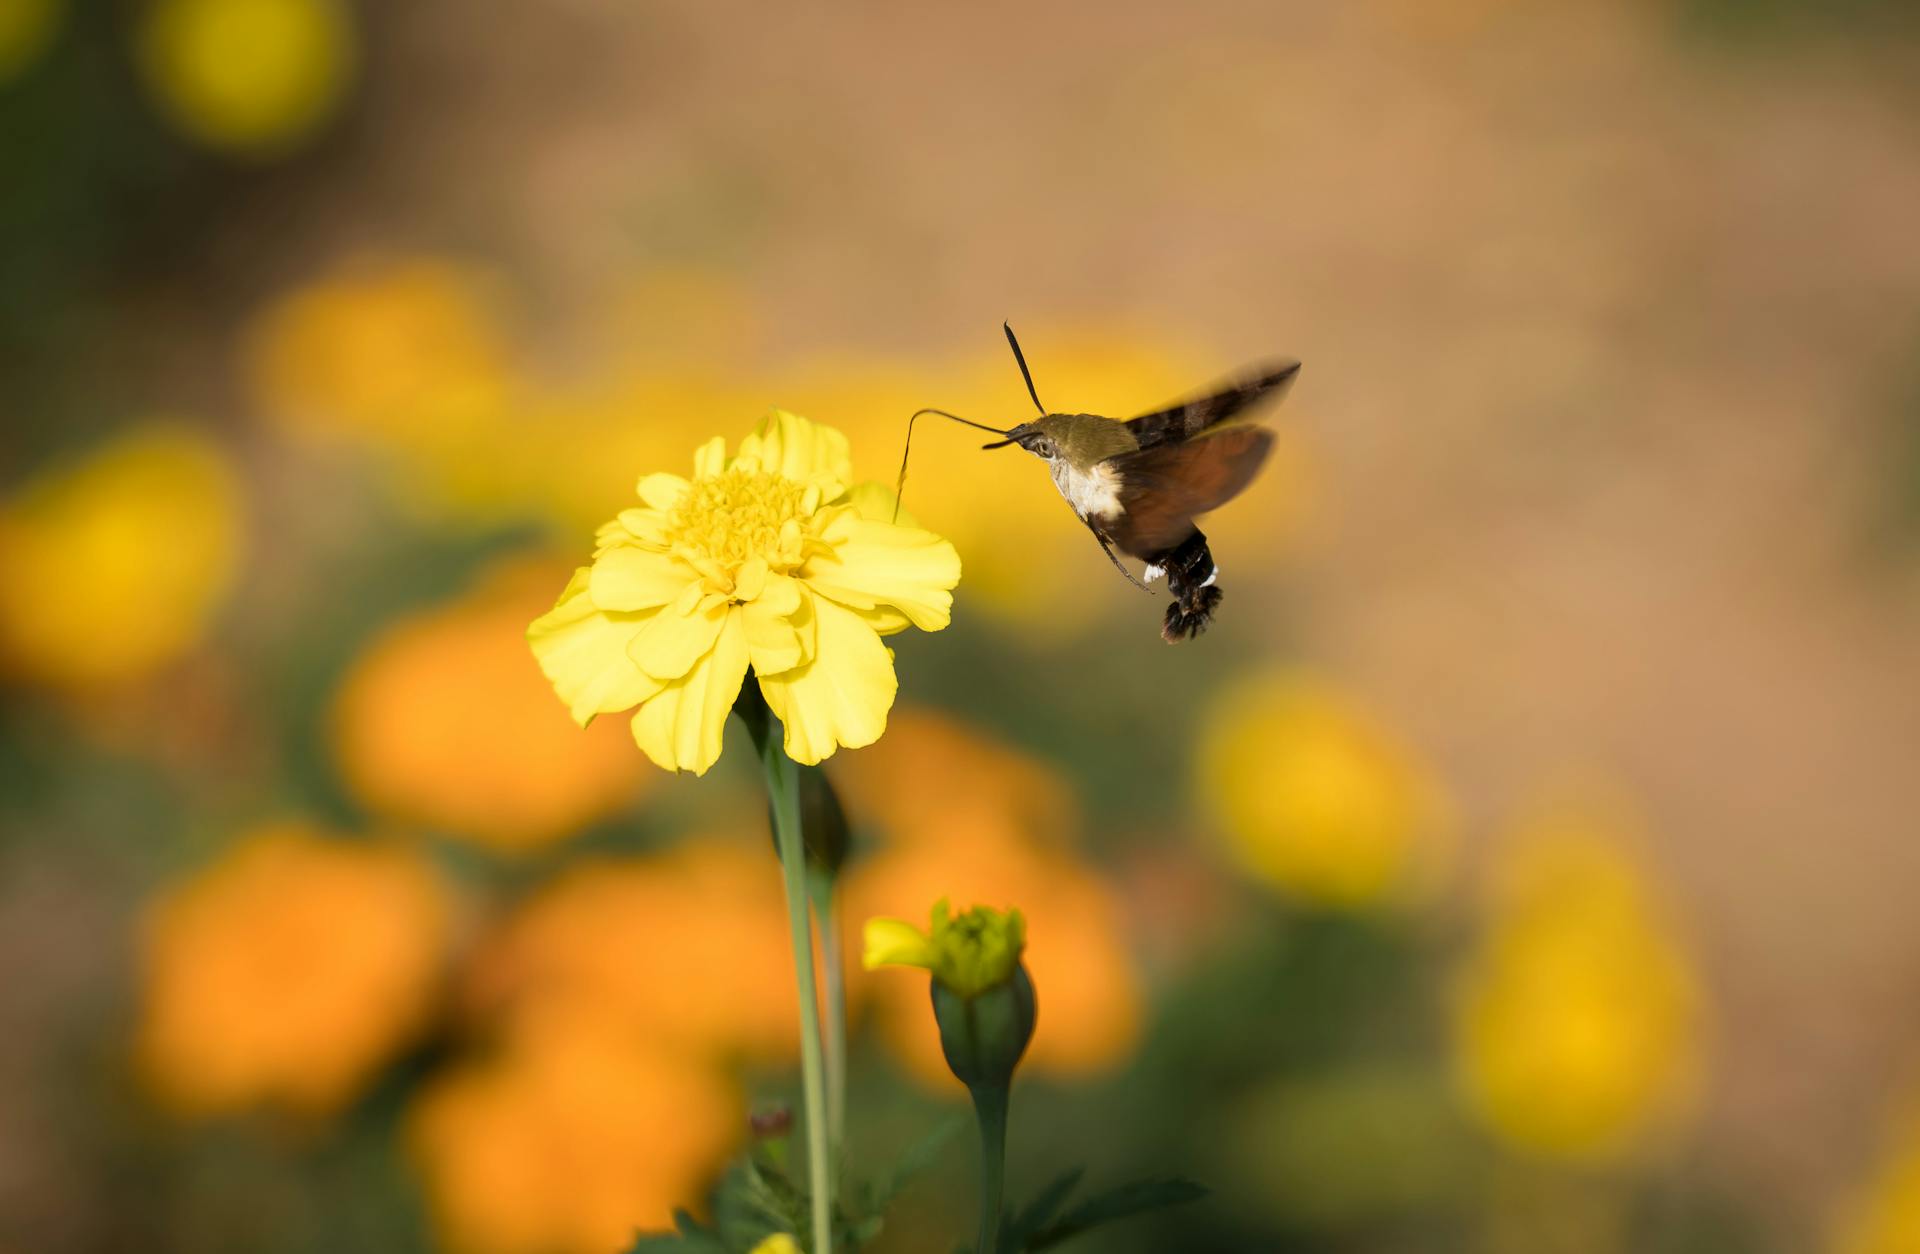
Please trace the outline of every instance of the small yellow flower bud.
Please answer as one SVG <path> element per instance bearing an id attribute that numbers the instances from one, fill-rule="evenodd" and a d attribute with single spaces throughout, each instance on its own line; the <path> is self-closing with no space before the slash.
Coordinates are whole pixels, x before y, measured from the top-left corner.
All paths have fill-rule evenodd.
<path id="1" fill-rule="evenodd" d="M 1024 918 L 1017 909 L 1002 912 L 978 906 L 954 918 L 944 898 L 933 908 L 930 934 L 922 934 L 910 924 L 897 919 L 875 918 L 866 924 L 863 964 L 869 971 L 885 965 L 913 966 L 929 970 L 938 983 L 967 1000 L 1012 978 L 1024 947 Z"/>
<path id="2" fill-rule="evenodd" d="M 978 906 L 954 918 L 944 898 L 933 907 L 930 933 L 924 934 L 903 920 L 880 918 L 867 921 L 862 964 L 869 970 L 888 965 L 910 966 L 930 970 L 933 978 L 932 1002 L 945 1057 L 953 1074 L 977 1094 L 996 1091 L 1002 1094 L 1033 1035 L 1038 1009 L 1032 983 L 1020 960 L 1025 941 L 1023 916 L 1018 910 L 998 911 Z"/>

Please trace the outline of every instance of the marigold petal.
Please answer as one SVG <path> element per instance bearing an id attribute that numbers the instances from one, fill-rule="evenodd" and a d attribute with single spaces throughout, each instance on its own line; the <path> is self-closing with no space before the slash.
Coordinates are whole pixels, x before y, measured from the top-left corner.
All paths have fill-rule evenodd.
<path id="1" fill-rule="evenodd" d="M 818 636 L 812 660 L 785 673 L 758 676 L 762 694 L 785 728 L 785 750 L 796 761 L 812 765 L 831 755 L 838 746 L 859 747 L 875 742 L 885 730 L 886 718 L 897 692 L 897 680 L 890 655 L 872 628 L 855 613 L 823 597 L 809 597 Z"/>
<path id="2" fill-rule="evenodd" d="M 602 528 L 598 538 L 602 550 L 620 542 L 663 552 L 670 548 L 670 520 L 666 514 L 651 508 L 630 508 L 620 512 L 616 520 Z"/>
<path id="3" fill-rule="evenodd" d="M 580 725 L 586 725 L 597 714 L 626 709 L 654 695 L 662 686 L 631 661 L 627 648 L 647 620 L 644 615 L 602 612 L 593 606 L 589 593 L 590 570 L 584 567 L 576 570 L 553 610 L 535 620 L 528 629 L 527 640 L 543 672 Z"/>
<path id="4" fill-rule="evenodd" d="M 647 506 L 659 511 L 671 511 L 691 488 L 690 483 L 684 477 L 664 472 L 656 472 L 641 477 L 636 488 L 637 493 Z"/>
<path id="5" fill-rule="evenodd" d="M 854 610 L 869 610 L 888 605 L 900 611 L 916 626 L 927 631 L 943 629 L 951 621 L 952 589 L 960 579 L 960 560 L 953 545 L 931 532 L 868 520 L 849 510 L 829 523 L 823 537 L 833 552 L 812 557 L 802 573 L 811 588 Z"/>
<path id="6" fill-rule="evenodd" d="M 891 523 L 909 527 L 920 527 L 917 519 L 900 504 L 900 499 L 891 488 L 877 481 L 868 481 L 852 486 L 844 499 L 862 518 L 878 522 Z"/>
<path id="7" fill-rule="evenodd" d="M 792 599 L 764 595 L 741 606 L 746 638 L 752 663 L 757 674 L 766 675 L 781 673 L 803 664 L 809 656 L 811 640 L 801 632 L 800 627 L 792 618 L 802 607 L 797 582 L 789 578 L 774 576 L 793 588 Z"/>
<path id="8" fill-rule="evenodd" d="M 681 678 L 712 648 L 729 615 L 725 601 L 707 604 L 697 585 L 688 585 L 693 597 L 682 595 L 674 604 L 662 609 L 644 620 L 627 645 L 627 655 L 635 665 L 658 680 L 669 681 Z"/>
<path id="9" fill-rule="evenodd" d="M 847 437 L 836 429 L 820 425 L 787 411 L 775 409 L 742 443 L 738 456 L 755 460 L 764 470 L 803 482 L 830 478 L 836 486 L 845 483 L 852 477 L 850 447 Z"/>
<path id="10" fill-rule="evenodd" d="M 724 471 L 727 462 L 724 437 L 715 436 L 697 449 L 694 456 L 695 478 L 716 475 Z"/>
<path id="11" fill-rule="evenodd" d="M 871 971 L 883 966 L 908 966 L 931 970 L 936 956 L 933 943 L 927 934 L 910 923 L 896 918 L 876 917 L 867 920 L 864 927 L 862 964 L 864 969 Z"/>
<path id="12" fill-rule="evenodd" d="M 748 668 L 749 658 L 742 616 L 723 608 L 712 647 L 687 673 L 642 705 L 631 723 L 637 745 L 657 764 L 666 769 L 704 774 L 720 756 L 725 724 Z"/>
<path id="13" fill-rule="evenodd" d="M 594 607 L 609 611 L 636 611 L 656 608 L 673 602 L 697 577 L 693 571 L 670 555 L 633 547 L 619 546 L 605 551 L 596 559 L 591 569 L 589 591 Z"/>

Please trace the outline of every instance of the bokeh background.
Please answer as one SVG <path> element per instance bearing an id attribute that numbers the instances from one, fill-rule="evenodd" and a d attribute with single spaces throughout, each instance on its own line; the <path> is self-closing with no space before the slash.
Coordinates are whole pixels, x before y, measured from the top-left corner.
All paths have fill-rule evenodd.
<path id="1" fill-rule="evenodd" d="M 924 404 L 1009 423 L 1026 403 L 998 324 L 1011 318 L 1052 406 L 1142 412 L 1273 354 L 1306 361 L 1264 479 L 1210 525 L 1229 591 L 1219 626 L 1195 646 L 1161 645 L 1157 605 L 1119 581 L 1028 458 L 976 453 L 974 432 L 923 426 L 906 501 L 967 564 L 951 630 L 898 638 L 903 696 L 885 740 L 830 764 L 861 832 L 847 908 L 919 917 L 938 894 L 1026 910 L 1043 1021 L 1014 1109 L 1016 1193 L 1082 1162 L 1095 1182 L 1180 1171 L 1214 1187 L 1207 1203 L 1099 1242 L 1110 1251 L 1920 1251 L 1920 26 L 1904 0 L 1435 0 L 951 5 L 275 0 L 0 0 L 0 955 L 0 1250 L 595 1254 L 701 1196 L 763 1105 L 792 1090 L 794 1011 L 759 786 L 739 742 L 701 782 L 654 772 L 614 718 L 576 732 L 520 639 L 635 481 L 780 405 L 849 431 L 863 476 L 891 479 L 906 413 Z M 875 1175 L 962 1097 L 935 1062 L 917 980 L 857 980 L 853 1152 Z M 948 1250 L 974 1205 L 965 1138 L 901 1199 L 882 1250 Z"/>

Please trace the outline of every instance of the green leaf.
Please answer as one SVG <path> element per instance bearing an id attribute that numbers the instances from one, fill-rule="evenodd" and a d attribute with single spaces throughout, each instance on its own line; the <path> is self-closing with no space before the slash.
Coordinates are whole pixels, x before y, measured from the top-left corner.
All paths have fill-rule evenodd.
<path id="1" fill-rule="evenodd" d="M 957 1114 L 942 1121 L 910 1146 L 898 1157 L 890 1173 L 872 1189 L 869 1210 L 876 1213 L 884 1210 L 911 1179 L 929 1168 L 949 1141 L 970 1122 L 967 1116 Z"/>
<path id="2" fill-rule="evenodd" d="M 1045 1250 L 1102 1225 L 1151 1211 L 1194 1202 L 1208 1194 L 1205 1187 L 1186 1179 L 1173 1179 L 1139 1181 L 1119 1186 L 1077 1205 L 1059 1220 L 1034 1236 L 1025 1247 L 1028 1251 Z"/>
<path id="3" fill-rule="evenodd" d="M 807 1205 L 804 1195 L 775 1164 L 752 1159 L 731 1167 L 721 1181 L 714 1198 L 715 1227 L 728 1246 L 748 1250 L 771 1233 L 805 1231 Z"/>
<path id="4" fill-rule="evenodd" d="M 673 1213 L 677 1232 L 658 1234 L 640 1233 L 623 1254 L 731 1254 L 726 1245 L 715 1232 L 701 1224 L 686 1210 L 677 1210 Z"/>
<path id="5" fill-rule="evenodd" d="M 1085 1167 L 1075 1167 L 1061 1174 L 1024 1207 L 1003 1218 L 1000 1247 L 1010 1251 L 1024 1250 L 1032 1239 L 1045 1228 L 1078 1185 L 1084 1174 Z"/>

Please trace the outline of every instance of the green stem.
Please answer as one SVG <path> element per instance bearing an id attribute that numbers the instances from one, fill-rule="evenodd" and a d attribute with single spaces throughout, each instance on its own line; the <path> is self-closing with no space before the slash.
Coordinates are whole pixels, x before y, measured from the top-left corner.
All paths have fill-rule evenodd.
<path id="1" fill-rule="evenodd" d="M 828 1144 L 836 1183 L 845 1166 L 846 1151 L 847 1065 L 847 1033 L 843 922 L 839 911 L 840 900 L 832 876 L 815 870 L 811 876 L 814 908 L 822 933 L 822 949 L 825 971 L 826 1017 L 823 1029 L 828 1107 Z"/>
<path id="2" fill-rule="evenodd" d="M 980 1228 L 976 1254 L 997 1254 L 1005 1169 L 1005 1154 L 1009 1099 L 1009 1089 L 1003 1086 L 980 1085 L 970 1089 L 978 1125 L 981 1145 L 981 1195 Z"/>
<path id="3" fill-rule="evenodd" d="M 813 1236 L 810 1254 L 831 1254 L 833 1204 L 821 1030 L 812 933 L 809 916 L 808 873 L 800 820 L 797 770 L 784 751 L 778 734 L 761 737 L 760 750 L 772 807 L 789 914 L 801 1027 L 802 1087 L 808 1150 L 809 1188 Z"/>

